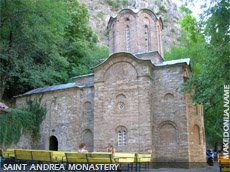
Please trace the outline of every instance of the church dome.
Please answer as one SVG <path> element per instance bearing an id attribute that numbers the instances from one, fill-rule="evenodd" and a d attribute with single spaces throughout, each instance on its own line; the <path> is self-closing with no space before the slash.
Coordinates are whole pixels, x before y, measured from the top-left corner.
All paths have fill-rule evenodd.
<path id="1" fill-rule="evenodd" d="M 144 53 L 157 51 L 163 57 L 163 49 L 162 42 L 161 33 L 163 29 L 163 24 L 161 18 L 157 18 L 157 17 L 151 10 L 147 9 L 143 9 L 136 11 L 129 9 L 124 9 L 119 12 L 117 16 L 111 17 L 108 23 L 109 37 L 109 44 L 110 54 L 118 52 L 128 52 L 136 54 L 137 53 Z"/>

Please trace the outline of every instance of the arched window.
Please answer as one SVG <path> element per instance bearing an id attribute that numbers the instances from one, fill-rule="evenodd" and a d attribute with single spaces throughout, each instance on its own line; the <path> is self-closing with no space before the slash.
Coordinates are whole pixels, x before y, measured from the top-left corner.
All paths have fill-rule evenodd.
<path id="1" fill-rule="evenodd" d="M 162 122 L 159 128 L 160 140 L 161 145 L 176 145 L 177 143 L 177 131 L 176 127 L 174 123 L 170 121 L 165 121 L 163 122 Z"/>
<path id="2" fill-rule="evenodd" d="M 144 33 L 145 37 L 144 35 L 145 39 L 145 51 L 148 52 L 149 50 L 149 40 L 150 42 L 149 37 L 149 29 L 147 25 L 145 25 L 145 32 Z"/>
<path id="3" fill-rule="evenodd" d="M 126 42 L 126 51 L 130 51 L 130 29 L 128 25 L 127 25 L 125 30 Z"/>
<path id="4" fill-rule="evenodd" d="M 199 145 L 197 144 L 201 144 L 200 131 L 200 127 L 198 125 L 194 125 L 193 130 L 193 137 L 194 135 L 193 140 L 194 144 Z"/>
<path id="5" fill-rule="evenodd" d="M 123 126 L 119 126 L 117 129 L 117 140 L 118 146 L 126 146 L 127 144 L 127 129 Z"/>
<path id="6" fill-rule="evenodd" d="M 92 103 L 88 101 L 86 101 L 83 105 L 83 110 L 82 119 L 86 125 L 87 124 L 88 124 L 92 122 L 93 120 L 93 115 L 92 111 L 93 111 L 92 107 Z"/>

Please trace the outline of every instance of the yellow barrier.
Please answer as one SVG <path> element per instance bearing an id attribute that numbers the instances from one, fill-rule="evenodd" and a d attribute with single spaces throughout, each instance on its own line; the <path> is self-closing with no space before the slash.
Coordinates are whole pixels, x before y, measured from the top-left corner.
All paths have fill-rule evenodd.
<path id="1" fill-rule="evenodd" d="M 14 150 L 15 156 L 15 158 L 18 160 L 32 160 L 32 155 L 31 150 L 22 150 L 16 149 Z"/>
<path id="2" fill-rule="evenodd" d="M 3 158 L 14 158 L 17 160 L 27 160 L 45 162 L 57 162 L 64 163 L 62 162 L 73 163 L 116 163 L 129 163 L 127 164 L 136 163 L 141 163 L 150 162 L 151 160 L 151 154 L 135 153 L 124 153 L 118 152 L 113 155 L 111 153 L 103 152 L 84 153 L 70 152 L 54 151 L 40 150 L 18 149 L 7 148 L 6 151 L 2 151 L 2 154 Z M 230 162 L 228 161 L 222 160 L 220 156 L 219 163 L 221 164 L 225 164 Z"/>
<path id="3" fill-rule="evenodd" d="M 135 153 L 115 153 L 114 158 L 115 161 L 119 163 L 134 163 L 135 161 Z"/>
<path id="4" fill-rule="evenodd" d="M 62 162 L 67 162 L 65 154 L 65 152 L 59 151 L 51 151 L 54 153 L 52 155 L 54 156 L 52 158 L 54 162 L 59 162 L 64 163 Z"/>
<path id="5" fill-rule="evenodd" d="M 110 164 L 114 163 L 114 161 L 111 153 L 88 153 L 86 154 L 88 162 L 89 163 L 99 163 Z"/>
<path id="6" fill-rule="evenodd" d="M 14 150 L 16 150 L 12 148 L 8 148 L 8 150 L 7 148 L 5 152 L 4 149 L 2 153 L 3 158 L 7 159 L 8 158 L 14 158 L 15 156 Z"/>
<path id="7" fill-rule="evenodd" d="M 230 172 L 230 156 L 226 157 L 222 155 L 218 155 L 218 161 L 220 169 L 220 172 Z"/>
<path id="8" fill-rule="evenodd" d="M 136 154 L 135 158 L 136 156 L 135 162 L 141 163 L 144 162 L 150 162 L 151 160 L 151 154 L 148 154 L 136 153 Z"/>
<path id="9" fill-rule="evenodd" d="M 68 152 L 65 153 L 66 159 L 66 161 L 69 163 L 85 163 L 89 162 L 87 160 L 86 154 L 83 153 L 71 152 L 66 153 Z"/>
<path id="10" fill-rule="evenodd" d="M 40 150 L 42 151 L 37 150 L 33 150 L 31 151 L 32 153 L 32 157 L 34 161 L 47 162 L 53 162 L 53 158 L 51 157 L 53 157 L 53 153 L 52 151 L 48 151 Z"/>

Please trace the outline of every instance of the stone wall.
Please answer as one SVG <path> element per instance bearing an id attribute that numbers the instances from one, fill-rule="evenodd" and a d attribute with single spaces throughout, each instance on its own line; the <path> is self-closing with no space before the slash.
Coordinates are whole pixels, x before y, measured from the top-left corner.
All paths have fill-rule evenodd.
<path id="1" fill-rule="evenodd" d="M 109 60 L 97 69 L 95 71 L 95 96 L 94 100 L 95 104 L 94 119 L 94 145 L 95 151 L 103 151 L 109 143 L 114 145 L 117 151 L 126 152 L 145 152 L 149 149 L 151 149 L 151 138 L 150 115 L 150 104 L 149 100 L 150 80 L 150 71 L 151 67 L 144 64 L 137 63 L 138 59 L 121 53 L 114 56 Z M 123 145 L 119 145 L 118 134 L 120 128 L 127 131 L 127 142 Z"/>
<path id="2" fill-rule="evenodd" d="M 188 134 L 186 110 L 186 106 L 184 98 L 184 94 L 180 91 L 180 87 L 183 82 L 183 69 L 181 65 L 176 65 L 172 66 L 167 66 L 155 69 L 153 74 L 154 80 L 152 90 L 152 114 L 151 118 L 152 126 L 153 159 L 161 162 L 168 161 L 188 161 L 189 159 Z"/>
<path id="3" fill-rule="evenodd" d="M 42 103 L 46 106 L 48 111 L 44 120 L 41 126 L 40 133 L 41 137 L 37 147 L 40 149 L 49 149 L 49 141 L 51 136 L 55 136 L 58 141 L 58 150 L 78 150 L 78 146 L 83 142 L 88 143 L 90 150 L 93 150 L 93 105 L 94 107 L 93 98 L 93 89 L 89 88 L 81 89 L 75 88 L 68 89 L 59 91 L 48 92 L 41 94 L 35 94 L 30 97 L 25 97 L 17 98 L 16 106 L 21 106 L 25 103 L 27 98 L 31 98 L 42 97 Z M 29 136 L 23 136 L 18 144 L 18 147 L 27 148 L 31 148 L 31 142 Z"/>
<path id="4" fill-rule="evenodd" d="M 185 95 L 186 103 L 186 112 L 188 116 L 189 120 L 188 119 L 189 137 L 189 150 L 190 162 L 205 162 L 206 156 L 205 149 L 206 151 L 205 134 L 204 126 L 203 113 L 203 109 L 202 105 L 194 105 L 191 100 L 192 100 L 192 93 L 188 93 Z"/>

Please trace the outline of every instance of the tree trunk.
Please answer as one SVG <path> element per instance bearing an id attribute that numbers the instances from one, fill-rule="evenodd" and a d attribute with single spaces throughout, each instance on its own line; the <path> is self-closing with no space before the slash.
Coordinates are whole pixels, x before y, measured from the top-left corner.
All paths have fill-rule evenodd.
<path id="1" fill-rule="evenodd" d="M 6 82 L 8 78 L 6 77 L 8 77 L 8 73 L 10 69 L 10 64 L 11 66 L 10 62 L 12 58 L 11 56 L 12 56 L 11 52 L 13 39 L 13 33 L 14 32 L 10 31 L 9 36 L 9 43 L 8 47 L 7 52 L 9 58 L 7 60 L 3 60 L 1 59 L 0 61 L 0 65 L 3 66 L 3 72 L 0 73 L 0 101 L 1 101 L 4 94 L 4 93 L 6 86 Z"/>
<path id="2" fill-rule="evenodd" d="M 4 94 L 4 93 L 6 86 L 6 77 L 3 73 L 0 79 L 0 101 L 1 101 Z"/>

